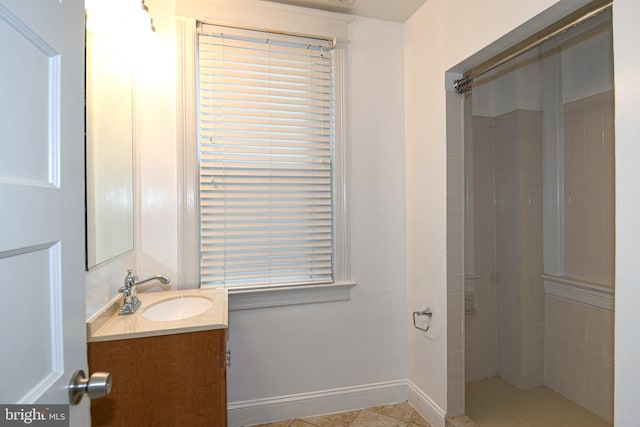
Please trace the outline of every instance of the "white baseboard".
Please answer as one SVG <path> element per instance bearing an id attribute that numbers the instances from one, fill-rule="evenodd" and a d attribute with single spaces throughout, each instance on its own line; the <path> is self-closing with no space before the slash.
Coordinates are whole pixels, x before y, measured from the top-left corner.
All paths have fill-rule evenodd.
<path id="1" fill-rule="evenodd" d="M 441 408 L 427 395 L 412 382 L 407 380 L 408 396 L 409 403 L 434 427 L 445 427 L 446 412 Z"/>
<path id="2" fill-rule="evenodd" d="M 354 410 L 404 401 L 408 399 L 408 393 L 407 380 L 394 380 L 385 382 L 305 393 L 285 396 L 228 403 L 228 427 L 237 427 L 319 415 Z M 438 425 L 432 423 L 433 427 Z"/>

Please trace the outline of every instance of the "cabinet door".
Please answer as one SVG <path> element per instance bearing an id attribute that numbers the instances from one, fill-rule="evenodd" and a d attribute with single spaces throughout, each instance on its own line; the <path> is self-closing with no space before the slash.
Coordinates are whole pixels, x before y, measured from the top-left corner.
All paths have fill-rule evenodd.
<path id="1" fill-rule="evenodd" d="M 226 426 L 226 399 L 225 330 L 207 331 L 122 340 L 89 343 L 89 361 L 90 371 L 107 371 L 112 373 L 113 387 L 109 396 L 91 402 L 92 426 L 116 426 L 120 427 L 137 426 Z"/>

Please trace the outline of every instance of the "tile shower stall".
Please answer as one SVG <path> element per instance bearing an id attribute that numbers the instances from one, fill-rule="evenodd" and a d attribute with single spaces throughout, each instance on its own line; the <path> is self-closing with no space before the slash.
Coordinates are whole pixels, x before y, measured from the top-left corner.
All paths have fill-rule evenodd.
<path id="1" fill-rule="evenodd" d="M 604 16 L 508 63 L 476 83 L 464 100 L 465 167 L 465 233 L 464 250 L 465 274 L 464 375 L 466 383 L 496 376 L 521 389 L 543 385 L 561 394 L 611 423 L 613 415 L 614 203 L 614 129 L 613 60 L 610 18 Z"/>

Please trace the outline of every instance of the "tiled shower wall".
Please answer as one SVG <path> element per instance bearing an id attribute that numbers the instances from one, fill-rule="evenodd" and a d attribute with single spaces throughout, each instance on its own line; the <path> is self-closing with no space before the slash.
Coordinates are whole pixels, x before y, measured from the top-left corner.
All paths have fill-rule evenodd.
<path id="1" fill-rule="evenodd" d="M 496 278 L 498 317 L 498 372 L 501 377 L 519 388 L 529 388 L 543 383 L 544 355 L 544 293 L 541 276 L 543 272 L 542 257 L 542 114 L 538 111 L 517 110 L 495 118 L 495 146 Z"/>
<path id="2" fill-rule="evenodd" d="M 576 101 L 564 105 L 565 131 L 565 270 L 566 276 L 606 288 L 614 288 L 614 247 L 615 241 L 614 224 L 615 189 L 614 176 L 614 136 L 613 123 L 614 113 L 613 92 L 609 91 Z M 613 378 L 614 372 L 613 351 L 614 345 L 613 310 L 547 295 L 546 300 L 546 315 L 547 325 L 545 343 L 545 384 L 549 387 L 611 422 L 613 418 Z"/>
<path id="3" fill-rule="evenodd" d="M 614 106 L 613 91 L 609 91 L 572 102 L 564 104 L 565 142 L 565 251 L 564 268 L 566 276 L 610 287 L 614 286 L 614 247 L 615 243 L 614 220 L 615 189 L 614 182 Z"/>
<path id="4" fill-rule="evenodd" d="M 546 321 L 549 326 L 546 331 L 545 362 L 545 385 L 600 416 L 609 422 L 613 422 L 614 350 L 613 320 L 614 312 L 573 301 L 548 295 L 546 299 Z"/>
<path id="5" fill-rule="evenodd" d="M 477 116 L 473 118 L 475 267 L 479 277 L 474 286 L 478 313 L 466 315 L 466 380 L 471 381 L 498 375 L 521 389 L 542 384 L 544 364 L 544 295 L 541 277 L 542 267 L 542 117 L 539 111 L 516 110 L 495 118 Z"/>
<path id="6" fill-rule="evenodd" d="M 541 116 L 539 112 L 518 110 L 495 118 L 473 116 L 475 270 L 479 277 L 475 283 L 477 313 L 467 315 L 465 325 L 465 380 L 473 381 L 498 375 L 521 388 L 544 384 L 611 422 L 613 411 L 613 311 L 549 295 L 545 298 L 542 280 L 542 179 Z M 584 281 L 613 288 L 614 235 L 613 93 L 607 92 L 565 105 L 565 267 L 569 276 Z"/>
<path id="7" fill-rule="evenodd" d="M 495 118 L 475 116 L 473 120 L 475 261 L 476 272 L 480 275 L 475 284 L 477 313 L 466 316 L 466 381 L 473 381 L 498 375 L 523 389 L 543 382 L 544 329 L 544 294 L 541 280 L 542 264 L 542 114 L 536 111 L 517 110 Z"/>
<path id="8" fill-rule="evenodd" d="M 472 116 L 473 147 L 474 215 L 474 234 L 475 272 L 478 277 L 473 284 L 475 300 L 476 312 L 465 317 L 465 381 L 475 381 L 495 376 L 498 372 L 497 343 L 497 308 L 495 278 L 495 219 L 494 196 L 495 191 L 494 180 L 495 161 L 494 156 L 495 121 L 493 117 Z"/>

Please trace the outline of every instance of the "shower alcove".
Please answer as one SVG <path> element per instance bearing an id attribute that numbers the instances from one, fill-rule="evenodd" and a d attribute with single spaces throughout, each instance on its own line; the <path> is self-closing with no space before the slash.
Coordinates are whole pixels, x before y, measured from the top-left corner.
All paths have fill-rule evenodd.
<path id="1" fill-rule="evenodd" d="M 451 227 L 461 211 L 464 224 L 464 316 L 459 328 L 452 319 L 457 314 L 449 312 L 449 355 L 462 346 L 463 364 L 449 363 L 448 416 L 474 415 L 473 394 L 464 394 L 465 385 L 497 377 L 519 391 L 543 386 L 571 400 L 606 424 L 613 420 L 614 213 L 614 107 L 611 14 L 606 10 L 587 22 L 522 54 L 475 80 L 467 95 L 448 92 L 448 237 L 451 249 L 455 247 Z M 459 298 L 461 286 L 450 282 L 448 296 L 452 300 Z M 462 160 L 464 167 L 458 177 L 452 165 Z M 464 201 L 451 196 L 463 192 Z M 449 257 L 458 255 L 449 250 Z"/>

